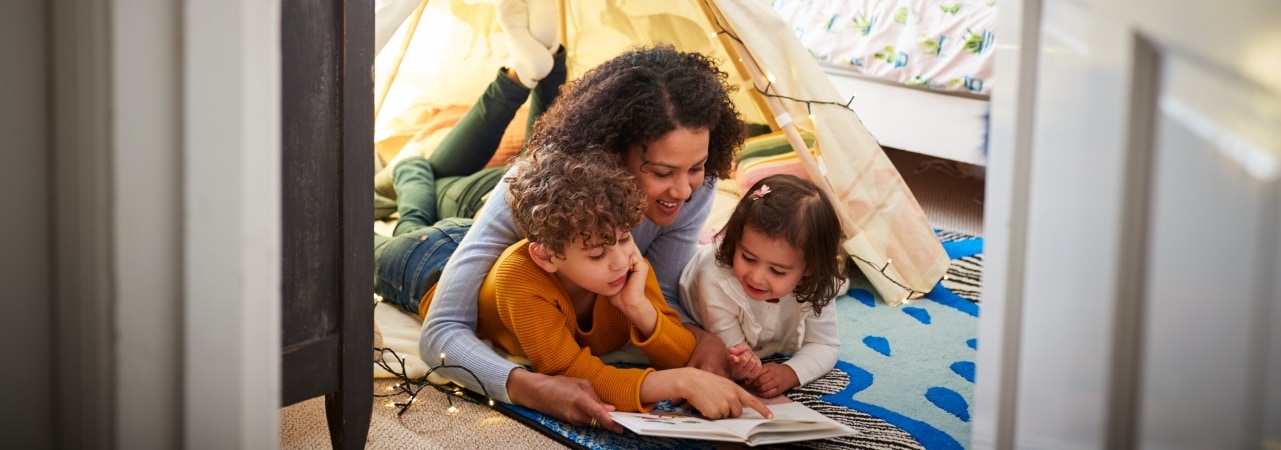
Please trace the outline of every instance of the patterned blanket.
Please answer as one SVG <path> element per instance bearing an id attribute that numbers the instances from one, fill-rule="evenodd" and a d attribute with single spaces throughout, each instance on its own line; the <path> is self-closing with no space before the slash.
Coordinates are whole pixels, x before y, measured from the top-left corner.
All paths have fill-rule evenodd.
<path id="1" fill-rule="evenodd" d="M 773 0 L 771 5 L 790 24 L 801 43 L 820 63 L 891 82 L 936 90 L 989 95 L 992 89 L 993 59 L 997 15 L 996 0 L 907 0 L 892 2 L 861 0 Z"/>

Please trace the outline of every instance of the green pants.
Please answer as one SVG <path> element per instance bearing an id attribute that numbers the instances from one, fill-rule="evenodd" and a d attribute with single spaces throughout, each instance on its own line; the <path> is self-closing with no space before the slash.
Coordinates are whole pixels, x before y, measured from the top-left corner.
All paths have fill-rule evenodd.
<path id="1" fill-rule="evenodd" d="M 399 217 L 393 236 L 434 225 L 438 220 L 455 217 L 470 218 L 475 215 L 506 169 L 502 167 L 483 169 L 496 152 L 506 129 L 520 107 L 530 96 L 531 90 L 511 79 L 500 69 L 497 75 L 474 105 L 461 118 L 429 158 L 410 157 L 397 164 L 392 174 L 397 197 L 396 207 Z M 552 71 L 534 88 L 526 131 L 527 137 L 533 124 L 558 96 L 560 87 L 566 80 L 565 52 L 563 48 L 555 55 Z M 376 237 L 375 244 L 379 245 L 383 239 Z M 383 198 L 382 205 L 387 207 L 387 200 Z"/>

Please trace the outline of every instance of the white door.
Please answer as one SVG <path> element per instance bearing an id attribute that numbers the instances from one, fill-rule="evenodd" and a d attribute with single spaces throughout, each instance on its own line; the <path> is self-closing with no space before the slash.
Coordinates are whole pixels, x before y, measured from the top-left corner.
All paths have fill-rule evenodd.
<path id="1" fill-rule="evenodd" d="M 1016 282 L 994 290 L 1005 295 L 984 302 L 984 313 L 1012 314 L 1002 335 L 1015 337 L 980 354 L 979 376 L 1000 373 L 1004 406 L 979 393 L 976 416 L 991 418 L 1007 412 L 994 431 L 976 423 L 975 447 L 1067 448 L 1281 448 L 1281 200 L 1281 3 L 1273 0 L 1048 0 L 1015 7 L 1039 11 L 1039 23 L 1022 23 L 1039 37 L 1031 71 L 1019 83 L 1036 83 L 1022 112 L 1032 114 L 1029 145 L 994 146 L 989 189 L 1010 201 L 1009 217 L 985 231 L 1011 265 L 989 275 L 988 283 Z M 1018 142 L 1015 121 L 994 119 L 994 142 Z M 1027 176 L 1019 184 L 1018 163 L 1001 167 L 997 161 L 1024 161 Z M 1006 361 L 1005 368 L 984 361 Z"/>

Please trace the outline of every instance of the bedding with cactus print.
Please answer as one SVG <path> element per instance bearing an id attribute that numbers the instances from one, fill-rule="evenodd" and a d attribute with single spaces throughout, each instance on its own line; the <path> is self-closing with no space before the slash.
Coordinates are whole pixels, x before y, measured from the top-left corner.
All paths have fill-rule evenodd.
<path id="1" fill-rule="evenodd" d="M 771 5 L 793 29 L 800 41 L 821 64 L 849 70 L 862 75 L 906 85 L 935 90 L 988 95 L 992 89 L 993 61 L 997 13 L 996 0 L 904 0 L 884 1 L 862 0 L 771 0 Z"/>

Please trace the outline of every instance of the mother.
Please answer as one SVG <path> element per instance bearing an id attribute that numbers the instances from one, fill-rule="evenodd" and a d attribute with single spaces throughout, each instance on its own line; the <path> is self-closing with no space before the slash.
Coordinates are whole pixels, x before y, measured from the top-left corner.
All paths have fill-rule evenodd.
<path id="1" fill-rule="evenodd" d="M 648 203 L 644 221 L 632 231 L 636 245 L 650 262 L 667 301 L 696 336 L 698 344 L 690 365 L 726 375 L 725 343 L 694 325 L 679 303 L 678 282 L 683 267 L 690 258 L 709 211 L 717 178 L 726 178 L 733 156 L 745 139 L 746 129 L 728 94 L 734 90 L 712 60 L 702 54 L 681 52 L 668 45 L 631 50 L 587 72 L 580 80 L 569 85 L 535 125 L 528 146 L 529 152 L 548 148 L 571 152 L 604 151 L 618 155 L 635 177 Z M 441 365 L 440 354 L 472 371 L 496 399 L 532 407 L 579 425 L 598 422 L 617 430 L 607 415 L 612 407 L 601 402 L 584 380 L 536 374 L 499 356 L 476 337 L 478 288 L 502 250 L 521 239 L 505 195 L 491 195 L 439 278 L 430 312 L 425 317 L 420 339 L 420 352 L 428 364 Z M 495 192 L 507 192 L 506 181 L 495 186 Z M 453 379 L 466 382 L 469 378 L 453 372 Z M 740 405 L 725 405 L 735 411 Z"/>

